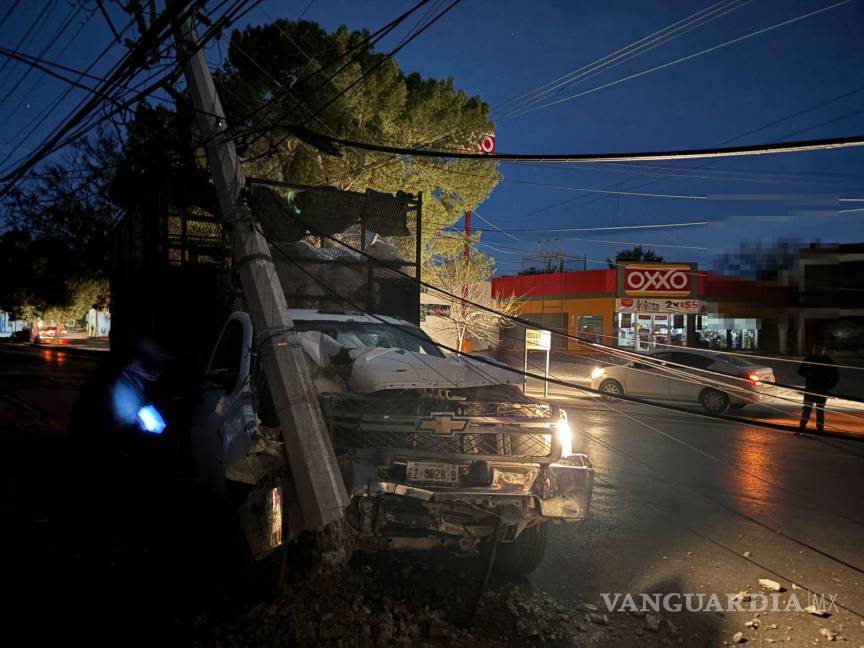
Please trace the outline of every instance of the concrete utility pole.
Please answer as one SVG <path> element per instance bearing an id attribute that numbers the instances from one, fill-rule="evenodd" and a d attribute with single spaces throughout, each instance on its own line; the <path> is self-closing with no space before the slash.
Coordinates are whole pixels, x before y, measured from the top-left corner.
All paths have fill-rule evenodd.
<path id="1" fill-rule="evenodd" d="M 257 219 L 239 200 L 244 179 L 233 141 L 224 134 L 227 122 L 202 50 L 189 55 L 196 48 L 197 38 L 192 18 L 188 18 L 181 24 L 178 54 L 184 67 L 188 93 L 202 134 L 217 194 L 221 216 L 233 237 L 234 265 L 238 272 L 247 306 L 255 329 L 259 352 L 278 418 L 303 518 L 303 527 L 308 530 L 319 530 L 332 523 L 341 522 L 348 499 L 319 406 L 316 393 L 289 314 L 283 290 L 272 259 L 268 243 L 260 231 Z"/>

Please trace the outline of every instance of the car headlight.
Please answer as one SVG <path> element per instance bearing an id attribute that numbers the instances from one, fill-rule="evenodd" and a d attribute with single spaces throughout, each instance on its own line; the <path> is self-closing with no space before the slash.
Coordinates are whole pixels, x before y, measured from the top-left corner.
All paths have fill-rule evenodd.
<path id="1" fill-rule="evenodd" d="M 591 373 L 591 377 L 592 379 L 596 379 L 600 377 L 605 374 L 605 369 L 599 367 L 595 367 Z"/>

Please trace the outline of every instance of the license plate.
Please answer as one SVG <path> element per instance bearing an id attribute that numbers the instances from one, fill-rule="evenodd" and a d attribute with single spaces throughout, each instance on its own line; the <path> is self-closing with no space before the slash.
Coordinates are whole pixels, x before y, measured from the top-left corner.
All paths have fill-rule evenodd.
<path id="1" fill-rule="evenodd" d="M 453 464 L 424 462 L 408 462 L 406 471 L 407 475 L 407 481 L 422 483 L 430 483 L 450 485 L 454 486 L 458 485 L 458 466 Z"/>

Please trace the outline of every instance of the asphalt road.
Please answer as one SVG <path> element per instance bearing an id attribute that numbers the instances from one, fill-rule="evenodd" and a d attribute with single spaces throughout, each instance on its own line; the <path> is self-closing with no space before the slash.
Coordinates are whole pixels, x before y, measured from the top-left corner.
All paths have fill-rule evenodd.
<path id="1" fill-rule="evenodd" d="M 722 645 L 740 631 L 749 646 L 779 643 L 795 646 L 827 642 L 831 632 L 857 646 L 864 642 L 864 442 L 805 436 L 632 405 L 609 403 L 560 390 L 553 394 L 568 410 L 579 450 L 589 454 L 597 475 L 590 519 L 580 524 L 553 526 L 546 561 L 522 586 L 541 589 L 575 606 L 590 602 L 606 612 L 602 594 L 672 594 L 669 603 L 684 602 L 683 594 L 717 594 L 725 608 L 728 595 L 745 590 L 760 593 L 759 578 L 774 580 L 781 584 L 780 604 L 785 607 L 793 594 L 804 607 L 816 592 L 830 608 L 830 616 L 822 618 L 801 611 L 659 612 L 676 627 L 672 640 L 686 646 Z M 66 420 L 82 383 L 97 364 L 92 356 L 69 351 L 40 349 L 0 344 L 0 519 L 23 530 L 20 561 L 34 558 L 25 550 L 46 551 L 60 541 L 53 536 L 51 496 L 64 486 L 57 481 L 65 458 L 63 440 Z M 47 592 L 57 587 L 49 570 L 32 570 Z M 625 612 L 609 613 L 609 626 L 614 627 Z M 625 645 L 640 645 L 643 639 L 635 631 Z"/>
<path id="2" fill-rule="evenodd" d="M 678 627 L 686 645 L 722 645 L 740 631 L 750 644 L 808 645 L 827 641 L 823 628 L 857 645 L 864 645 L 864 442 L 807 436 L 622 403 L 608 403 L 573 392 L 559 394 L 577 433 L 577 449 L 589 454 L 597 474 L 591 518 L 582 524 L 554 527 L 546 560 L 530 580 L 561 599 L 602 603 L 604 594 L 671 594 L 716 595 L 725 604 L 727 595 L 745 591 L 771 593 L 759 586 L 759 578 L 781 583 L 780 605 L 785 608 L 792 593 L 805 607 L 814 595 L 836 603 L 830 617 L 820 618 L 803 612 L 686 612 L 660 612 Z M 756 420 L 783 416 L 756 409 Z M 788 407 L 790 417 L 798 414 L 794 406 Z M 758 627 L 745 626 L 756 617 Z"/>

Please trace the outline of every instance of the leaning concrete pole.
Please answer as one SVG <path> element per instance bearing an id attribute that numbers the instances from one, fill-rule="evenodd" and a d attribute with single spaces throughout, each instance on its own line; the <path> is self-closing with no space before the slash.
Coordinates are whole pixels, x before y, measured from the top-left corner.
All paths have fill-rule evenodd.
<path id="1" fill-rule="evenodd" d="M 255 329 L 259 352 L 278 418 L 303 518 L 303 527 L 308 530 L 318 530 L 332 523 L 341 521 L 348 499 L 319 406 L 316 393 L 289 314 L 283 290 L 272 259 L 268 243 L 261 232 L 257 218 L 239 200 L 244 179 L 233 141 L 225 135 L 227 122 L 202 50 L 194 51 L 197 38 L 191 17 L 181 24 L 178 51 L 186 78 L 188 95 L 195 110 L 217 194 L 222 219 L 233 237 L 234 267 L 238 272 L 247 306 Z"/>

